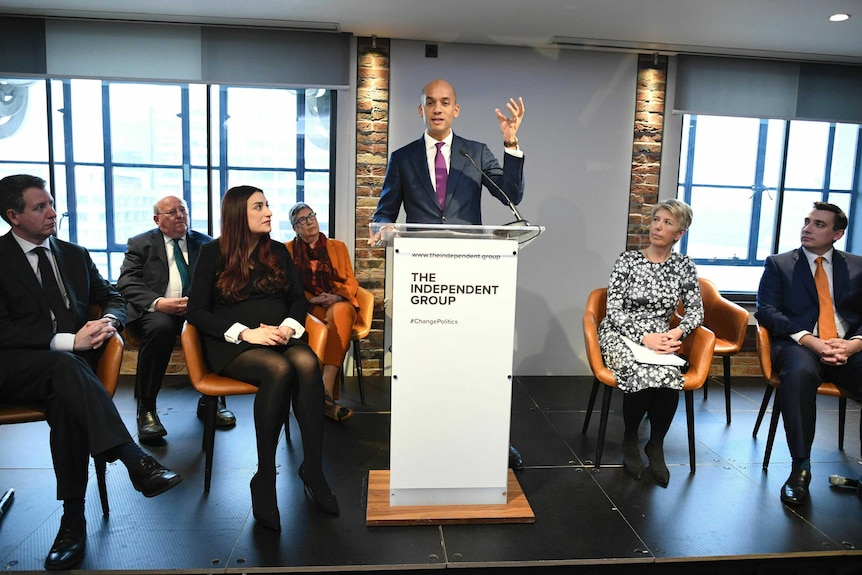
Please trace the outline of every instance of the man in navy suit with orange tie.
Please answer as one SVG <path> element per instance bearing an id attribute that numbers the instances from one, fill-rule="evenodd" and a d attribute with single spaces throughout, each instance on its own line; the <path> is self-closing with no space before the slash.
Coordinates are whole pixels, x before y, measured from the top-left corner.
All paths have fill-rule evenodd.
<path id="1" fill-rule="evenodd" d="M 481 197 L 483 185 L 504 204 L 508 205 L 508 200 L 517 205 L 523 197 L 524 187 L 523 165 L 524 156 L 516 136 L 525 112 L 523 100 L 510 99 L 506 106 L 511 116 L 506 116 L 498 109 L 494 110 L 500 125 L 505 153 L 502 169 L 486 144 L 465 139 L 454 134 L 451 128 L 453 120 L 459 116 L 460 109 L 454 88 L 448 82 L 437 79 L 423 87 L 418 113 L 427 127 L 423 137 L 393 152 L 389 161 L 386 175 L 373 222 L 382 223 L 394 223 L 403 205 L 408 223 L 481 225 Z M 519 452 L 510 444 L 509 451 L 509 466 L 514 469 L 523 468 L 523 460 Z"/>
<path id="2" fill-rule="evenodd" d="M 788 505 L 800 505 L 808 501 L 811 476 L 810 454 L 815 432 L 817 389 L 822 381 L 832 382 L 852 397 L 862 397 L 862 345 L 862 257 L 835 250 L 832 245 L 844 235 L 848 220 L 841 207 L 823 202 L 814 202 L 814 208 L 803 221 L 800 249 L 767 258 L 758 293 L 756 319 L 770 331 L 772 360 L 781 382 L 776 399 L 780 403 L 792 464 L 791 474 L 781 489 L 781 500 Z"/>

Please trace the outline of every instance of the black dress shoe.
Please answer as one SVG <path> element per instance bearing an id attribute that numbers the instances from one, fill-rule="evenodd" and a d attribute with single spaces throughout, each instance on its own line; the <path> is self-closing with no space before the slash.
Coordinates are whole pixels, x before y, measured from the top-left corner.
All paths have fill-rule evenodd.
<path id="1" fill-rule="evenodd" d="M 167 435 L 167 431 L 161 423 L 156 410 L 139 410 L 137 416 L 138 435 L 139 439 L 145 441 L 160 438 Z"/>
<path id="2" fill-rule="evenodd" d="M 69 520 L 64 517 L 61 521 L 60 528 L 53 544 L 44 562 L 45 570 L 67 570 L 76 567 L 84 558 L 86 543 L 86 520 L 82 517 Z"/>
<path id="3" fill-rule="evenodd" d="M 134 488 L 146 497 L 153 497 L 162 493 L 170 489 L 182 481 L 182 477 L 171 470 L 166 468 L 160 464 L 152 457 L 147 455 L 143 455 L 131 465 L 128 466 L 128 472 Z"/>
<path id="4" fill-rule="evenodd" d="M 781 501 L 786 504 L 791 505 L 801 505 L 807 502 L 809 498 L 809 487 L 811 479 L 811 474 L 810 470 L 798 469 L 791 472 L 789 477 L 781 489 Z"/>
<path id="5" fill-rule="evenodd" d="M 518 450 L 514 446 L 510 444 L 509 446 L 508 467 L 514 470 L 519 470 L 523 469 L 524 465 L 522 457 Z"/>
<path id="6" fill-rule="evenodd" d="M 224 428 L 233 426 L 236 422 L 236 418 L 233 412 L 227 409 L 225 401 L 223 397 L 218 397 L 218 405 L 215 423 L 216 427 Z M 197 410 L 197 417 L 202 420 L 205 418 L 206 398 L 202 395 L 199 399 Z"/>
<path id="7" fill-rule="evenodd" d="M 303 462 L 299 469 L 299 475 L 304 485 L 304 490 L 312 499 L 316 507 L 321 510 L 335 516 L 339 515 L 339 509 L 337 500 L 334 494 L 326 483 L 325 478 L 323 478 L 321 484 L 314 487 L 307 481 Z"/>

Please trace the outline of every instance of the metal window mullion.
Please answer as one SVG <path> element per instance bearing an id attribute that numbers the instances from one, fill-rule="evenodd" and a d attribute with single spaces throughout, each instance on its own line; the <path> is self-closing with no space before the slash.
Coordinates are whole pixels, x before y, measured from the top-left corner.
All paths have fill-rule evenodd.
<path id="1" fill-rule="evenodd" d="M 110 106 L 110 82 L 102 81 L 102 115 L 104 178 L 105 189 L 106 243 L 108 254 L 108 267 L 110 271 L 110 253 L 118 250 L 119 246 L 113 241 L 115 220 L 114 209 L 114 185 L 113 172 L 114 168 L 112 156 Z M 125 244 L 121 248 L 125 250 Z"/>
<path id="2" fill-rule="evenodd" d="M 858 234 L 854 233 L 856 226 L 851 224 L 854 220 L 862 225 L 862 218 L 856 218 L 855 214 L 860 204 L 858 199 L 862 193 L 862 124 L 857 129 L 856 151 L 855 158 L 853 178 L 851 189 L 851 197 L 848 216 L 851 217 L 851 222 L 848 226 L 846 244 L 847 251 L 855 253 L 859 253 L 858 246 L 853 245 L 855 238 Z"/>
<path id="3" fill-rule="evenodd" d="M 337 90 L 329 90 L 330 104 L 329 135 L 329 146 L 330 152 L 329 167 L 328 171 L 329 177 L 329 237 L 335 237 L 336 221 L 336 200 L 335 196 L 336 182 L 334 165 L 336 167 L 336 148 L 335 143 L 337 140 Z"/>
<path id="4" fill-rule="evenodd" d="M 181 84 L 181 110 L 180 114 L 181 124 L 182 156 L 183 184 L 182 194 L 188 206 L 191 207 L 192 203 L 191 190 L 191 161 L 190 138 L 190 101 L 189 88 L 188 84 Z"/>
<path id="5" fill-rule="evenodd" d="M 693 168 L 695 144 L 697 133 L 697 115 L 689 115 L 689 132 L 686 167 L 687 166 L 683 182 L 683 201 L 690 205 L 692 202 Z M 684 234 L 681 239 L 681 243 L 679 249 L 682 254 L 687 254 L 688 234 Z"/>
<path id="6" fill-rule="evenodd" d="M 767 189 L 764 184 L 764 178 L 766 158 L 766 151 L 768 139 L 768 120 L 761 119 L 759 132 L 755 174 L 753 189 L 751 209 L 752 209 L 749 227 L 749 236 L 747 262 L 757 262 L 757 247 L 759 242 L 760 228 L 760 218 L 762 210 L 762 195 Z"/>
<path id="7" fill-rule="evenodd" d="M 227 123 L 229 118 L 228 111 L 228 98 L 227 87 L 223 86 L 219 86 L 219 138 L 220 142 L 219 155 L 219 171 L 220 179 L 219 204 L 227 187 L 228 163 L 228 144 Z"/>
<path id="8" fill-rule="evenodd" d="M 62 80 L 63 90 L 63 106 L 62 111 L 64 120 L 63 122 L 65 170 L 66 178 L 66 190 L 69 232 L 69 240 L 74 243 L 78 243 L 77 230 L 77 207 L 75 169 L 74 141 L 72 124 L 73 112 L 71 84 L 71 80 Z"/>
<path id="9" fill-rule="evenodd" d="M 788 156 L 791 121 L 784 120 L 784 135 L 783 148 L 780 156 L 779 177 L 778 186 L 776 192 L 776 206 L 775 215 L 773 223 L 773 245 L 771 251 L 772 254 L 777 254 L 780 240 L 780 224 L 783 212 L 783 205 L 786 177 L 787 156 Z"/>
<path id="10" fill-rule="evenodd" d="M 306 104 L 307 90 L 296 90 L 296 97 L 297 108 L 296 119 L 296 172 L 295 176 L 296 186 L 296 195 L 295 200 L 305 202 L 305 142 Z"/>

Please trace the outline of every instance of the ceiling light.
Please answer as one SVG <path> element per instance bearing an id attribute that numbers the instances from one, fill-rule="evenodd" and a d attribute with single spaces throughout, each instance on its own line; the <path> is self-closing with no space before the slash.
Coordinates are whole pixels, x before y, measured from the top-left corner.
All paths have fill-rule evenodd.
<path id="1" fill-rule="evenodd" d="M 845 13 L 838 13 L 830 16 L 829 19 L 832 22 L 840 22 L 848 20 L 850 17 L 850 15 Z"/>

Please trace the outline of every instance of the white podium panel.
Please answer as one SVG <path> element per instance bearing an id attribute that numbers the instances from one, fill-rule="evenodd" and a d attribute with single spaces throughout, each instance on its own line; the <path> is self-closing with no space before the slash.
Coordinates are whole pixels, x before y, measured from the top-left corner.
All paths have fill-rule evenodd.
<path id="1" fill-rule="evenodd" d="M 393 239 L 392 387 L 390 506 L 493 504 L 507 503 L 507 474 L 517 272 L 518 240 L 475 237 L 397 237 Z"/>

